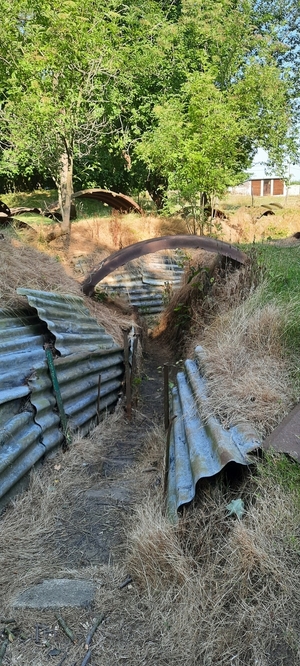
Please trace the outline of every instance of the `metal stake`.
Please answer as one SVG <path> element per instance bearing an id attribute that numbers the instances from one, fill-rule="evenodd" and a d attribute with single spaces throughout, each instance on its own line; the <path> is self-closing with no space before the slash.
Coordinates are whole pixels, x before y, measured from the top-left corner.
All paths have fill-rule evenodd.
<path id="1" fill-rule="evenodd" d="M 164 364 L 164 418 L 164 424 L 165 430 L 167 430 L 169 426 L 169 366 L 166 364 Z"/>
<path id="2" fill-rule="evenodd" d="M 128 335 L 129 330 L 125 329 L 127 330 L 123 330 L 124 342 L 124 353 L 125 375 L 125 380 L 126 402 L 126 411 L 128 419 L 131 419 L 131 377 L 129 359 Z"/>
<path id="3" fill-rule="evenodd" d="M 101 384 L 101 374 L 99 374 L 98 381 L 97 401 L 97 425 L 99 425 L 100 421 L 100 402 Z"/>

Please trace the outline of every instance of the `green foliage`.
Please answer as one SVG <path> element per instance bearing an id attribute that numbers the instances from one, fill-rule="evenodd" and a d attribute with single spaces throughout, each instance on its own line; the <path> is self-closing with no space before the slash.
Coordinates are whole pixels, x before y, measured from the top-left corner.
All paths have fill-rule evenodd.
<path id="1" fill-rule="evenodd" d="M 285 312 L 285 317 L 282 332 L 282 342 L 285 355 L 290 358 L 291 373 L 291 378 L 295 387 L 295 395 L 300 395 L 300 302 L 299 295 L 300 273 L 300 247 L 296 245 L 291 247 L 277 246 L 261 243 L 255 245 L 255 253 L 257 265 L 257 270 L 262 270 L 262 276 L 263 280 L 259 294 L 262 302 L 266 303 L 274 301 L 284 306 Z M 250 252 L 254 251 L 252 246 Z"/>
<path id="2" fill-rule="evenodd" d="M 77 183 L 92 185 L 99 184 L 116 189 L 129 189 L 130 156 L 126 152 L 129 136 L 126 126 L 126 116 L 129 112 L 134 128 L 135 100 L 145 76 L 153 75 L 157 62 L 156 34 L 161 29 L 160 10 L 155 2 L 130 3 L 122 6 L 114 0 L 104 3 L 92 0 L 45 0 L 21 1 L 7 5 L 8 23 L 15 27 L 14 37 L 17 44 L 13 65 L 0 83 L 5 92 L 2 102 L 1 128 L 3 140 L 0 172 L 10 174 L 11 180 L 22 170 L 27 170 L 28 179 L 36 168 L 42 174 L 48 173 L 55 182 L 63 199 L 65 188 L 70 198 L 73 187 L 73 165 L 75 160 Z M 149 30 L 153 37 L 149 41 Z"/>
<path id="3" fill-rule="evenodd" d="M 252 2 L 239 3 L 223 0 L 213 4 L 202 0 L 193 1 L 185 0 L 182 4 L 182 12 L 172 35 L 177 38 L 173 61 L 173 70 L 177 70 L 176 87 L 153 108 L 154 122 L 144 134 L 136 150 L 140 158 L 144 160 L 150 170 L 157 169 L 167 178 L 170 189 L 178 191 L 189 202 L 196 198 L 198 193 L 221 194 L 231 185 L 242 181 L 259 144 L 268 149 L 271 161 L 282 169 L 286 152 L 292 150 L 291 129 L 291 110 L 288 97 L 288 86 L 273 54 L 272 38 L 253 28 Z"/>
<path id="4" fill-rule="evenodd" d="M 208 0 L 185 0 L 173 2 L 158 0 L 131 0 L 124 6 L 113 0 L 104 3 L 99 0 L 3 0 L 3 19 L 0 25 L 0 114 L 1 144 L 0 175 L 6 183 L 26 182 L 36 183 L 52 177 L 63 195 L 64 187 L 73 190 L 73 176 L 77 188 L 96 185 L 126 192 L 147 190 L 161 209 L 168 189 L 174 190 L 195 209 L 194 219 L 198 227 L 204 224 L 197 209 L 198 193 L 220 193 L 243 178 L 258 144 L 268 149 L 272 161 L 283 168 L 284 157 L 294 149 L 290 100 L 290 79 L 286 68 L 280 68 L 278 26 L 279 16 L 260 8 L 257 26 L 254 21 L 254 0 L 222 0 L 212 3 Z"/>
<path id="5" fill-rule="evenodd" d="M 277 246 L 264 243 L 256 244 L 259 264 L 265 267 L 266 286 L 265 293 L 265 298 L 270 299 L 275 298 L 287 303 L 292 299 L 298 299 L 299 295 L 300 271 L 300 247 L 296 245 L 291 247 Z"/>

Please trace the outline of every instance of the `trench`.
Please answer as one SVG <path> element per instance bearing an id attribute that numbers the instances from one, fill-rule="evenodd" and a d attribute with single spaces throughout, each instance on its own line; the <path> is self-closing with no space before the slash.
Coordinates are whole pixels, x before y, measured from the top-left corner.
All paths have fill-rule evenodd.
<path id="1" fill-rule="evenodd" d="M 128 420 L 124 407 L 124 414 L 121 418 L 121 427 L 114 439 L 110 441 L 102 458 L 87 465 L 87 472 L 91 478 L 91 486 L 78 500 L 76 496 L 61 509 L 53 546 L 59 553 L 59 557 L 63 565 L 79 568 L 102 563 L 121 562 L 126 550 L 126 537 L 125 526 L 129 514 L 133 513 L 135 505 L 141 502 L 145 492 L 152 488 L 161 488 L 163 481 L 160 460 L 151 459 L 145 472 L 138 470 L 138 478 L 132 473 L 145 453 L 145 437 L 156 426 L 162 429 L 164 418 L 163 374 L 162 367 L 166 362 L 170 368 L 170 380 L 175 376 L 176 367 L 173 363 L 173 354 L 169 347 L 160 341 L 145 337 L 143 344 L 143 360 L 136 392 L 133 396 L 132 418 Z"/>

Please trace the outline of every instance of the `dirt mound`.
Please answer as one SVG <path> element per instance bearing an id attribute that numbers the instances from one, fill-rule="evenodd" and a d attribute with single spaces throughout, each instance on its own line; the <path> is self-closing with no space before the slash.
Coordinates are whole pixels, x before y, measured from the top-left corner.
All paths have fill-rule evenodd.
<path id="1" fill-rule="evenodd" d="M 45 291 L 56 291 L 60 293 L 68 293 L 81 295 L 81 291 L 79 283 L 67 275 L 61 263 L 54 258 L 40 252 L 34 248 L 6 235 L 1 240 L 0 286 L 1 308 L 12 308 L 21 307 L 28 304 L 26 298 L 20 296 L 16 293 L 17 287 L 23 287 Z"/>
<path id="2" fill-rule="evenodd" d="M 275 240 L 270 241 L 270 244 L 283 247 L 290 247 L 299 246 L 300 244 L 300 232 L 297 232 L 293 234 L 293 235 L 286 238 Z"/>

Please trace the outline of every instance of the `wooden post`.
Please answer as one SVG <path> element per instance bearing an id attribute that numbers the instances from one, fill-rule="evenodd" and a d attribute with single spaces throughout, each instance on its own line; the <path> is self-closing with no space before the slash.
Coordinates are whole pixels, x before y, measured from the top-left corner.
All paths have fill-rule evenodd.
<path id="1" fill-rule="evenodd" d="M 100 403 L 101 385 L 101 374 L 99 374 L 98 380 L 98 384 L 97 401 L 97 425 L 99 425 L 100 421 Z"/>
<path id="2" fill-rule="evenodd" d="M 168 480 L 169 468 L 170 444 L 172 426 L 174 421 L 177 417 L 177 415 L 173 415 L 169 423 L 167 435 L 166 449 L 165 454 L 164 474 L 164 478 L 163 491 L 165 495 L 167 491 Z"/>
<path id="3" fill-rule="evenodd" d="M 123 329 L 124 345 L 124 353 L 125 375 L 125 381 L 126 403 L 126 411 L 128 419 L 131 419 L 131 377 L 129 359 L 128 335 L 128 329 Z"/>
<path id="4" fill-rule="evenodd" d="M 137 364 L 137 355 L 138 341 L 138 337 L 136 334 L 133 339 L 132 361 L 131 372 L 131 393 L 132 401 L 134 404 L 135 408 L 137 408 L 138 400 L 138 387 L 137 382 L 135 386 L 134 383 L 134 379 L 136 378 Z"/>
<path id="5" fill-rule="evenodd" d="M 168 364 L 164 364 L 164 417 L 164 422 L 165 430 L 167 430 L 169 426 L 169 369 Z"/>

